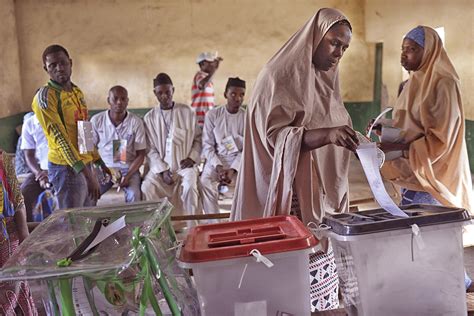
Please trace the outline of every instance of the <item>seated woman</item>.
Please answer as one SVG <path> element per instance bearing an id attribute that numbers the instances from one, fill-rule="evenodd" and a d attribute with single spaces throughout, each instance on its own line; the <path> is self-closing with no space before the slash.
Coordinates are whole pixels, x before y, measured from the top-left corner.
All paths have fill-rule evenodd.
<path id="1" fill-rule="evenodd" d="M 18 246 L 28 235 L 28 230 L 26 220 L 26 212 L 24 203 L 16 177 L 14 169 L 13 157 L 8 155 L 0 149 L 0 224 L 2 227 L 0 237 L 0 269 L 16 250 Z M 19 282 L 6 282 L 0 283 L 0 315 L 37 315 L 37 313 L 31 294 L 26 282 L 21 281 Z"/>
<path id="2" fill-rule="evenodd" d="M 424 26 L 418 26 L 406 35 L 402 44 L 401 65 L 410 72 L 410 77 L 397 99 L 394 112 L 393 126 L 400 129 L 400 134 L 403 141 L 399 143 L 381 143 L 380 147 L 385 152 L 403 150 L 403 156 L 385 163 L 381 171 L 385 178 L 402 187 L 402 205 L 416 203 L 434 204 L 466 208 L 473 215 L 471 176 L 465 140 L 464 113 L 458 75 L 445 50 L 440 38 L 434 29 Z M 470 287 L 471 281 L 466 275 L 466 287 Z"/>
<path id="3" fill-rule="evenodd" d="M 244 135 L 244 149 L 233 202 L 231 218 L 235 220 L 279 215 L 296 214 L 306 225 L 310 222 L 320 222 L 326 212 L 348 212 L 348 172 L 350 153 L 358 147 L 358 139 L 351 125 L 351 119 L 343 104 L 338 81 L 338 64 L 351 40 L 352 28 L 346 17 L 336 9 L 321 9 L 298 31 L 288 41 L 268 62 L 258 76 L 249 106 Z M 325 246 L 327 253 L 319 252 L 310 259 L 312 310 L 334 309 L 338 306 L 338 282 L 332 249 Z"/>

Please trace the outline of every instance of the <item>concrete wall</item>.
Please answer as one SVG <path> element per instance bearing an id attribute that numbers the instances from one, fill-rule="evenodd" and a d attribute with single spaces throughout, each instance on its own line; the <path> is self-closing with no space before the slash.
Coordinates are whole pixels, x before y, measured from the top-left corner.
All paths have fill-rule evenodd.
<path id="1" fill-rule="evenodd" d="M 189 103 L 192 77 L 198 68 L 194 61 L 198 53 L 205 50 L 217 50 L 225 58 L 215 78 L 218 102 L 225 102 L 222 93 L 228 76 L 239 76 L 249 83 L 247 100 L 254 81 L 260 69 L 266 62 L 306 20 L 322 7 L 338 7 L 349 17 L 354 29 L 353 41 L 341 66 L 341 84 L 345 101 L 368 101 L 372 100 L 374 46 L 366 44 L 365 39 L 363 0 L 330 0 L 326 1 L 304 0 L 285 1 L 225 0 L 135 0 L 62 0 L 24 0 L 15 2 L 21 62 L 21 81 L 23 88 L 23 105 L 15 110 L 28 111 L 34 93 L 48 78 L 42 68 L 41 53 L 46 46 L 53 43 L 64 45 L 69 51 L 73 60 L 73 81 L 83 89 L 90 108 L 104 108 L 107 91 L 112 85 L 121 84 L 128 88 L 130 96 L 130 107 L 146 107 L 156 103 L 152 90 L 152 78 L 159 72 L 170 73 L 176 88 L 175 100 Z"/>
<path id="2" fill-rule="evenodd" d="M 383 41 L 384 45 L 383 80 L 387 86 L 390 98 L 389 104 L 393 104 L 396 97 L 398 85 L 402 80 L 402 70 L 399 62 L 402 38 L 407 32 L 418 25 L 427 25 L 433 27 L 445 27 L 445 47 L 461 79 L 463 100 L 467 119 L 474 120 L 474 60 L 473 56 L 474 44 L 474 2 L 470 0 L 403 0 L 397 1 L 375 0 L 365 0 L 366 41 L 371 42 Z"/>
<path id="3" fill-rule="evenodd" d="M 0 117 L 6 117 L 18 113 L 18 109 L 24 105 L 22 97 L 22 89 L 20 77 L 20 65 L 18 41 L 17 30 L 15 16 L 15 0 L 0 0 L 0 20 L 2 24 L 0 28 L 0 59 L 1 63 L 0 76 Z"/>

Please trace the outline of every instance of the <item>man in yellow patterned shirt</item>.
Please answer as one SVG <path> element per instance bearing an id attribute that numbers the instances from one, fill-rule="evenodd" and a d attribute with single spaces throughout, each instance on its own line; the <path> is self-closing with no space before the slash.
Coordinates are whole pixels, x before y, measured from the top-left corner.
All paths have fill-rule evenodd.
<path id="1" fill-rule="evenodd" d="M 88 121 L 88 112 L 82 91 L 71 82 L 72 62 L 66 49 L 58 45 L 51 45 L 45 49 L 42 56 L 44 69 L 50 76 L 49 82 L 37 91 L 32 103 L 32 107 L 42 127 L 48 141 L 49 150 L 48 155 L 48 176 L 52 184 L 57 197 L 60 209 L 85 206 L 95 205 L 99 197 L 99 184 L 92 168 L 92 162 L 100 165 L 104 171 L 108 171 L 95 149 L 91 152 L 80 153 L 78 143 L 78 121 Z"/>

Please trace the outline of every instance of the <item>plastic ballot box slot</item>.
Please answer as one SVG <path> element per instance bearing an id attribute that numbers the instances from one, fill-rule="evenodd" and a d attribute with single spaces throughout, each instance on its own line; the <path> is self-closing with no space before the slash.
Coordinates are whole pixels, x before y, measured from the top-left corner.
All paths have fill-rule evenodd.
<path id="1" fill-rule="evenodd" d="M 274 240 L 284 239 L 286 236 L 281 227 L 277 226 L 275 227 L 259 228 L 251 229 L 253 228 L 245 229 L 238 229 L 234 232 L 214 234 L 209 235 L 209 240 L 208 245 L 210 248 L 219 247 L 229 246 L 243 244 L 249 244 L 259 242 L 269 241 Z"/>

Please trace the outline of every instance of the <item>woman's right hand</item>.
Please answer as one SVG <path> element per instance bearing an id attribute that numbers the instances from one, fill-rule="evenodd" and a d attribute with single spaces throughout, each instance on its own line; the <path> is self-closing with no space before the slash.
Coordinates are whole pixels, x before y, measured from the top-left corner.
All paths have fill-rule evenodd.
<path id="1" fill-rule="evenodd" d="M 330 128 L 327 134 L 328 142 L 335 145 L 340 146 L 355 152 L 359 145 L 359 140 L 355 131 L 350 127 L 346 125 Z"/>
<path id="2" fill-rule="evenodd" d="M 377 124 L 372 128 L 372 132 L 379 136 L 381 135 L 382 124 Z M 375 121 L 375 119 L 371 119 L 366 127 L 365 132 L 365 136 L 366 134 L 369 138 L 370 136 L 371 135 L 367 135 L 371 126 L 372 126 Z"/>

